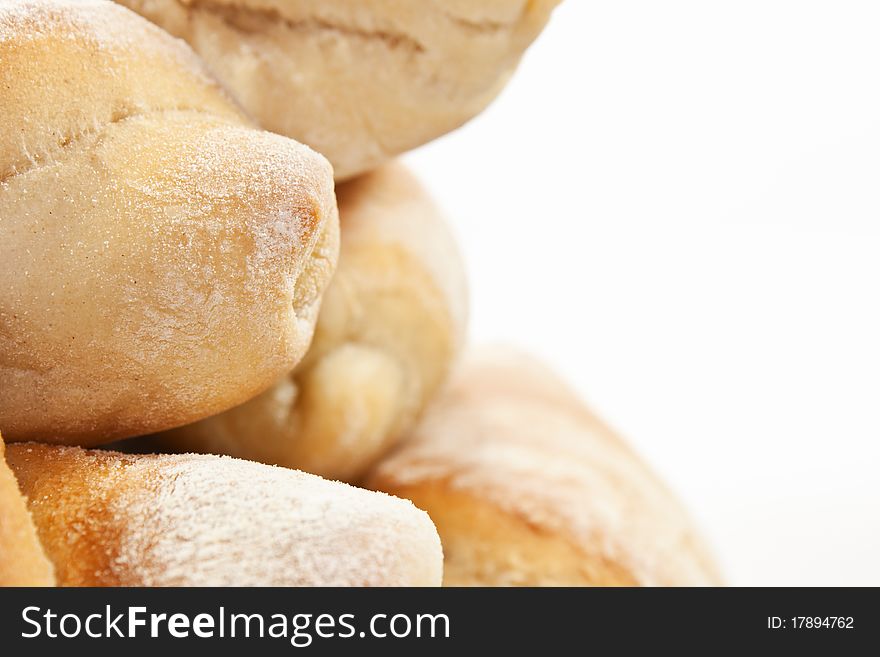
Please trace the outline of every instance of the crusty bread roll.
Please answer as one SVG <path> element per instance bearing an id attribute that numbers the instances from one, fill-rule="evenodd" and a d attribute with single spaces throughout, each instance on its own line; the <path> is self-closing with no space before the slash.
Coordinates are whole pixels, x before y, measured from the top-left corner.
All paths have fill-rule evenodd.
<path id="1" fill-rule="evenodd" d="M 126 8 L 101 0 L 0 0 L 0 337 L 0 423 L 8 440 L 89 444 L 170 428 L 222 411 L 259 393 L 299 361 L 310 341 L 321 295 L 336 260 L 338 229 L 331 168 L 322 157 L 291 140 L 254 129 L 206 72 L 190 49 Z"/>
<path id="2" fill-rule="evenodd" d="M 501 348 L 470 355 L 441 398 L 429 410 L 411 437 L 375 468 L 366 481 L 367 486 L 407 498 L 429 513 L 441 536 L 445 557 L 444 585 L 712 585 L 720 582 L 715 566 L 681 505 L 664 485 L 614 433 L 583 406 L 570 390 L 543 366 L 522 355 Z"/>
<path id="3" fill-rule="evenodd" d="M 39 542 L 33 522 L 15 478 L 5 461 L 4 444 L 0 435 L 0 587 L 11 586 L 54 586 L 54 575 L 52 567 Z"/>
<path id="4" fill-rule="evenodd" d="M 443 559 L 438 536 L 428 516 L 406 501 L 295 471 L 224 457 L 192 455 L 126 455 L 115 452 L 28 443 L 8 445 L 8 460 L 26 496 L 42 543 L 55 565 L 59 586 L 284 586 L 439 585 Z"/>
<path id="5" fill-rule="evenodd" d="M 444 379 L 462 341 L 466 311 L 466 296 L 463 269 L 457 248 L 442 217 L 415 179 L 401 165 L 392 164 L 338 187 L 342 243 L 338 269 L 324 298 L 313 343 L 301 364 L 262 395 L 222 414 L 170 432 L 161 438 L 161 448 L 226 454 L 301 469 L 332 478 L 351 480 L 360 474 L 408 428 Z"/>
<path id="6" fill-rule="evenodd" d="M 339 180 L 370 170 L 389 158 L 451 131 L 481 111 L 500 92 L 525 50 L 542 29 L 559 0 L 259 0 L 119 0 L 172 33 L 187 40 L 264 128 L 305 142 L 329 158 Z"/>

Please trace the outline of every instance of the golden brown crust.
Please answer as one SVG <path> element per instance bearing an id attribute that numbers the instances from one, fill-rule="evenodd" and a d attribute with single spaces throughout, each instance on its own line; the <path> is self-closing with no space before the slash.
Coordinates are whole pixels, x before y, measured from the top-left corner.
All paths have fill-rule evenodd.
<path id="1" fill-rule="evenodd" d="M 321 295 L 336 263 L 338 231 L 332 175 L 326 160 L 294 141 L 254 129 L 185 45 L 117 4 L 98 0 L 24 0 L 0 3 L 0 185 L 0 374 L 0 416 L 7 439 L 89 444 L 166 429 L 222 411 L 259 393 L 300 360 L 311 338 Z"/>
<path id="2" fill-rule="evenodd" d="M 321 0 L 119 0 L 193 46 L 222 81 L 264 127 L 308 144 L 329 158 L 340 181 L 372 169 L 392 157 L 454 129 L 481 111 L 500 92 L 525 50 L 542 29 L 559 0 Z"/>
<path id="3" fill-rule="evenodd" d="M 445 559 L 445 585 L 714 585 L 720 582 L 716 567 L 683 508 L 668 489 L 612 431 L 587 410 L 553 374 L 532 359 L 504 350 L 486 350 L 471 355 L 407 441 L 381 462 L 367 478 L 367 487 L 408 498 L 431 515 L 443 540 Z"/>
<path id="4" fill-rule="evenodd" d="M 437 586 L 441 580 L 442 556 L 436 531 L 427 516 L 409 502 L 298 472 L 224 457 L 189 455 L 126 455 L 115 452 L 25 443 L 8 446 L 8 460 L 26 495 L 41 540 L 56 569 L 59 586 L 401 586 Z"/>
<path id="5" fill-rule="evenodd" d="M 301 469 L 332 478 L 350 480 L 358 476 L 408 428 L 443 381 L 463 339 L 466 310 L 466 296 L 463 271 L 458 252 L 442 218 L 416 180 L 401 165 L 393 164 L 341 186 L 338 191 L 342 240 L 339 267 L 325 295 L 313 342 L 302 364 L 260 396 L 222 414 L 171 432 L 162 438 L 162 448 L 226 454 Z"/>
<path id="6" fill-rule="evenodd" d="M 53 586 L 55 582 L 52 565 L 47 558 L 37 537 L 36 531 L 25 500 L 20 491 L 16 480 L 5 459 L 4 441 L 0 435 L 0 586 Z"/>

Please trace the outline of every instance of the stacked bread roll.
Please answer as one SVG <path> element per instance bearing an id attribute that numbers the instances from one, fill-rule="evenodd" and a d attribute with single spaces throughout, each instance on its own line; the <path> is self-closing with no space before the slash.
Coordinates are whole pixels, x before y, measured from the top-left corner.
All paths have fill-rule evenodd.
<path id="1" fill-rule="evenodd" d="M 330 0 L 118 0 L 0 0 L 0 299 L 0 430 L 8 444 L 0 443 L 0 585 L 120 586 L 331 585 L 685 585 L 718 583 L 716 569 L 682 507 L 655 475 L 555 377 L 522 356 L 476 351 L 459 364 L 468 313 L 464 271 L 452 233 L 431 199 L 395 156 L 455 128 L 482 110 L 499 91 L 559 0 Z"/>
<path id="2" fill-rule="evenodd" d="M 46 556 L 39 540 L 31 517 L 28 511 L 25 498 L 21 494 L 17 480 L 5 461 L 5 446 L 0 435 L 0 586 L 51 586 L 55 582 L 52 564 Z"/>
<path id="3" fill-rule="evenodd" d="M 407 498 L 428 512 L 438 529 L 445 550 L 445 583 L 449 585 L 624 585 L 711 585 L 720 582 L 715 566 L 681 506 L 665 486 L 619 437 L 582 404 L 568 387 L 547 368 L 520 353 L 501 348 L 483 349 L 468 354 L 445 390 L 407 441 L 375 467 L 365 483 L 370 487 Z"/>

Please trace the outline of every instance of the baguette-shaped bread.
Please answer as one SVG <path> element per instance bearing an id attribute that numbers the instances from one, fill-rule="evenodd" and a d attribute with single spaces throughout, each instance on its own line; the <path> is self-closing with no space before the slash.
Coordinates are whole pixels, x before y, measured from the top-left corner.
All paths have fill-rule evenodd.
<path id="1" fill-rule="evenodd" d="M 442 397 L 434 403 L 410 438 L 379 464 L 367 479 L 367 486 L 409 499 L 428 512 L 440 532 L 445 556 L 444 585 L 575 585 L 713 585 L 720 582 L 717 570 L 685 510 L 668 489 L 623 441 L 589 411 L 555 375 L 528 357 L 503 349 L 489 349 L 470 355 Z"/>
<path id="2" fill-rule="evenodd" d="M 558 0 L 119 0 L 172 33 L 187 40 L 222 81 L 265 128 L 298 139 L 329 157 L 340 180 L 372 169 L 391 157 L 451 131 L 481 111 L 501 90 L 527 47 L 538 36 Z"/>
<path id="3" fill-rule="evenodd" d="M 53 569 L 39 542 L 33 522 L 15 478 L 5 460 L 5 451 L 2 436 L 0 436 L 0 587 L 11 586 L 54 586 L 54 576 Z"/>
<path id="4" fill-rule="evenodd" d="M 161 440 L 161 448 L 224 454 L 297 468 L 335 479 L 353 480 L 409 428 L 445 378 L 463 339 L 466 310 L 466 295 L 463 269 L 456 245 L 436 207 L 411 174 L 399 164 L 391 164 L 338 187 L 341 231 L 340 265 L 324 297 L 313 343 L 302 363 L 260 396 L 217 416 L 167 433 Z"/>
<path id="5" fill-rule="evenodd" d="M 373 585 L 394 586 L 439 585 L 443 559 L 437 534 L 429 518 L 409 502 L 292 470 L 223 457 L 191 455 L 125 455 L 121 453 L 33 443 L 8 445 L 8 460 L 26 495 L 41 541 L 56 569 L 59 586 L 364 586 Z"/>
<path id="6" fill-rule="evenodd" d="M 255 129 L 184 44 L 120 5 L 101 0 L 0 0 L 0 382 L 0 423 L 8 441 L 36 440 L 86 445 L 171 428 L 221 411 L 258 394 L 299 361 L 311 338 L 321 296 L 337 259 L 338 226 L 331 169 L 325 159 L 297 142 Z"/>

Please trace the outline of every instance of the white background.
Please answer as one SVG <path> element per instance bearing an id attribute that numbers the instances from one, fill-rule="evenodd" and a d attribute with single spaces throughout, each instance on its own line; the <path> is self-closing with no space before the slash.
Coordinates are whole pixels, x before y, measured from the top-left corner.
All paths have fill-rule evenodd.
<path id="1" fill-rule="evenodd" d="M 454 223 L 472 277 L 472 339 L 508 341 L 542 355 L 572 382 L 595 409 L 634 443 L 687 503 L 706 531 L 732 585 L 880 584 L 880 199 L 880 4 L 874 2 L 783 0 L 693 1 L 565 0 L 498 101 L 466 127 L 407 157 Z"/>

